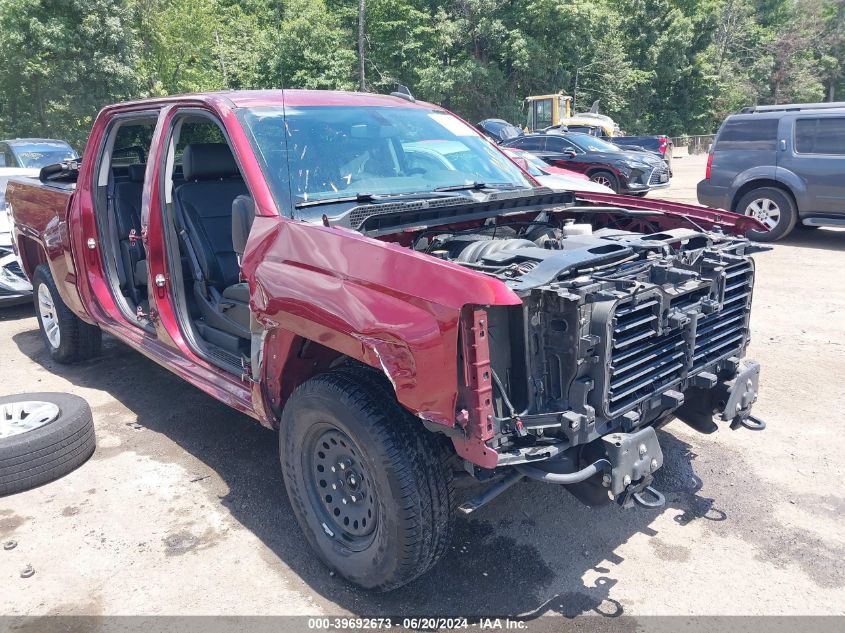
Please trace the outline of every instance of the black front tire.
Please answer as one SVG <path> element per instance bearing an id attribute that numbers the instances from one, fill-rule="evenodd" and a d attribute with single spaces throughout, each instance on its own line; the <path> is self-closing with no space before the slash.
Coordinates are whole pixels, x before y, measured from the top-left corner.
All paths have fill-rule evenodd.
<path id="1" fill-rule="evenodd" d="M 446 551 L 451 535 L 453 519 L 452 472 L 447 462 L 450 455 L 442 437 L 427 431 L 398 404 L 389 385 L 380 374 L 373 371 L 345 368 L 315 377 L 302 384 L 287 401 L 280 424 L 280 455 L 286 488 L 296 517 L 312 548 L 330 569 L 363 588 L 387 591 L 400 587 L 426 572 Z"/>
<path id="2" fill-rule="evenodd" d="M 84 322 L 67 307 L 62 300 L 48 265 L 42 264 L 36 268 L 33 277 L 33 300 L 41 334 L 51 356 L 55 361 L 66 364 L 84 361 L 96 356 L 101 348 L 102 335 L 99 327 Z M 45 291 L 52 306 L 52 310 L 45 310 L 40 302 Z M 52 334 L 47 334 L 49 328 Z"/>
<path id="3" fill-rule="evenodd" d="M 768 231 L 749 230 L 746 237 L 756 241 L 771 242 L 781 239 L 790 233 L 796 225 L 798 214 L 791 196 L 780 189 L 772 187 L 760 187 L 745 194 L 737 203 L 736 212 L 745 215 L 755 217 L 755 209 L 751 206 L 755 204 L 760 206 L 773 204 L 779 209 L 779 217 L 775 225 Z"/>

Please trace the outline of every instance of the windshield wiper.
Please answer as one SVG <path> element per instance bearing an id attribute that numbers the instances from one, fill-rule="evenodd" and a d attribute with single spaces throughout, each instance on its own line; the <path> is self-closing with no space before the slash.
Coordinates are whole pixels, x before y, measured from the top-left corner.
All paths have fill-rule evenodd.
<path id="1" fill-rule="evenodd" d="M 361 192 L 353 196 L 349 196 L 308 200 L 300 202 L 295 204 L 295 208 L 302 208 L 340 203 L 355 202 L 370 202 L 378 198 L 373 194 L 364 192 Z"/>
<path id="2" fill-rule="evenodd" d="M 475 181 L 476 182 L 434 188 L 433 191 L 438 192 L 460 191 L 469 190 L 481 190 L 489 188 L 494 188 L 499 189 L 507 187 L 517 187 L 512 183 L 487 183 Z"/>

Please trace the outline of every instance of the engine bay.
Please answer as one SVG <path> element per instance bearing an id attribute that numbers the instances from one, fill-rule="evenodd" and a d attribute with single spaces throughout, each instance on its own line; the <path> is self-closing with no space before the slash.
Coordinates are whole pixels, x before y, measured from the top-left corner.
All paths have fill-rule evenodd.
<path id="1" fill-rule="evenodd" d="M 592 223 L 540 213 L 534 220 L 481 225 L 456 231 L 429 229 L 417 235 L 413 249 L 500 279 L 523 300 L 519 306 L 486 306 L 496 429 L 490 444 L 499 452 L 501 465 L 553 457 L 570 448 L 587 445 L 612 431 L 628 433 L 647 426 L 658 426 L 677 416 L 708 433 L 715 413 L 729 420 L 747 415 L 751 402 L 744 402 L 726 418 L 718 394 L 731 386 L 741 369 L 741 359 L 750 340 L 749 317 L 755 267 L 749 254 L 759 249 L 752 242 L 713 231 L 679 228 L 647 233 L 606 226 L 595 228 Z"/>

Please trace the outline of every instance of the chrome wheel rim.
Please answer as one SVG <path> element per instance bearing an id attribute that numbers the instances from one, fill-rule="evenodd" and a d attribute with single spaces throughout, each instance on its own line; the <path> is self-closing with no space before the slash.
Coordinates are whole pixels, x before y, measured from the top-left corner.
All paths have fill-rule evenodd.
<path id="1" fill-rule="evenodd" d="M 60 410 L 56 404 L 43 401 L 23 401 L 10 402 L 0 405 L 0 439 L 8 438 L 38 429 L 53 421 L 59 416 Z"/>
<path id="2" fill-rule="evenodd" d="M 779 222 L 781 217 L 781 211 L 779 206 L 772 200 L 768 198 L 760 198 L 749 203 L 745 210 L 745 215 L 753 217 L 763 223 L 769 231 L 773 230 Z"/>
<path id="3" fill-rule="evenodd" d="M 600 176 L 595 176 L 590 179 L 596 183 L 601 185 L 606 186 L 612 189 L 611 182 L 607 177 L 599 175 Z"/>
<path id="4" fill-rule="evenodd" d="M 38 307 L 43 329 L 50 345 L 54 348 L 58 348 L 61 341 L 61 336 L 55 305 L 49 289 L 43 282 L 38 289 Z"/>

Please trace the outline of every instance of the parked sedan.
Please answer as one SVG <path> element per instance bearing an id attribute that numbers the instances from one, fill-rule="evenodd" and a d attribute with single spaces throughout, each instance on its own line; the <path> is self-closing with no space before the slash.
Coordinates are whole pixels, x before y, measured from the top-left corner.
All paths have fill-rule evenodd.
<path id="1" fill-rule="evenodd" d="M 41 168 L 48 165 L 78 158 L 78 154 L 66 141 L 52 139 L 30 138 L 18 138 L 9 140 L 0 140 L 0 175 L 17 175 L 21 169 L 26 170 L 27 175 L 37 176 Z"/>
<path id="2" fill-rule="evenodd" d="M 526 150 L 538 156 L 550 165 L 564 168 L 586 174 L 592 181 L 606 186 L 618 193 L 645 195 L 648 191 L 667 187 L 669 183 L 669 169 L 663 160 L 649 153 L 624 150 L 618 146 L 587 134 L 577 133 L 529 134 L 504 142 L 503 146 Z"/>

